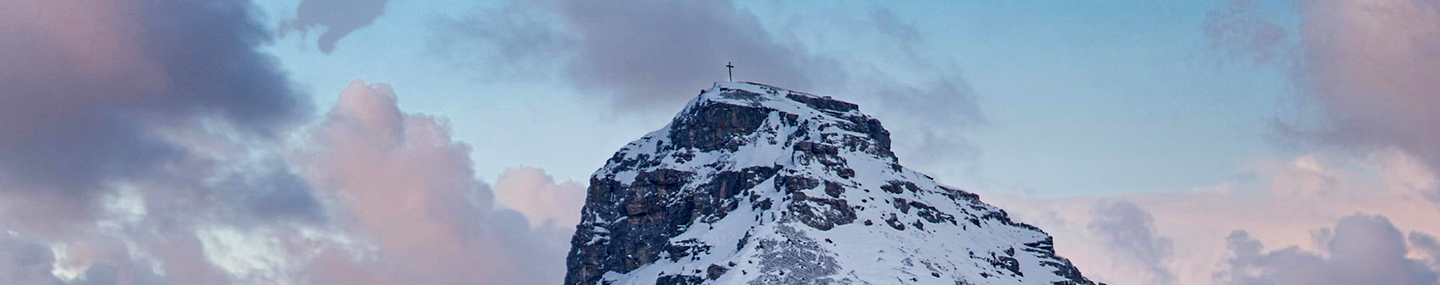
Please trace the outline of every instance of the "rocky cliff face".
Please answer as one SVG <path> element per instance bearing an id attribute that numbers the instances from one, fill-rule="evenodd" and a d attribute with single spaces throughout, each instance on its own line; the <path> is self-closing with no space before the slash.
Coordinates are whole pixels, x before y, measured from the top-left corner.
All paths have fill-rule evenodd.
<path id="1" fill-rule="evenodd" d="M 726 82 L 718 83 L 695 99 L 667 126 L 625 146 L 592 176 L 581 221 L 572 240 L 566 284 L 1094 284 L 1054 251 L 1051 238 L 1036 227 L 1011 221 L 1003 210 L 981 202 L 976 194 L 938 185 L 932 178 L 901 166 L 891 150 L 889 134 L 877 120 L 861 113 L 856 105 L 819 96 L 759 84 Z"/>

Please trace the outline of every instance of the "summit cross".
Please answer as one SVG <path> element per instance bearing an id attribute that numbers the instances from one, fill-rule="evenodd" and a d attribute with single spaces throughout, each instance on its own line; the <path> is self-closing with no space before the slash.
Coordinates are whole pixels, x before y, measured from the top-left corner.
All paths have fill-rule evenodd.
<path id="1" fill-rule="evenodd" d="M 726 68 L 727 66 L 727 72 L 729 77 L 729 81 L 732 81 L 733 83 L 733 68 L 735 67 L 731 62 L 727 62 Z"/>

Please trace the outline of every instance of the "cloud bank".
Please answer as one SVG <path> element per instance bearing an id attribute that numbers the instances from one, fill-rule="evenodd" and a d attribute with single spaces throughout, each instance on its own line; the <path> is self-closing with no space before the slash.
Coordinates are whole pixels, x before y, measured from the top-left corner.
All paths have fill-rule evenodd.
<path id="1" fill-rule="evenodd" d="M 1164 276 L 1173 276 L 1173 284 L 1305 284 L 1306 278 L 1323 278 L 1332 284 L 1415 284 L 1409 282 L 1429 280 L 1434 272 L 1440 272 L 1440 263 L 1434 262 L 1434 233 L 1440 232 L 1439 209 L 1422 197 L 1430 190 L 1414 185 L 1433 185 L 1436 177 L 1427 169 L 1412 169 L 1418 165 L 1402 151 L 1396 150 L 1360 158 L 1343 155 L 1304 154 L 1287 161 L 1258 162 L 1248 173 L 1225 182 L 1187 192 L 1124 195 L 1116 197 L 1088 197 L 1041 199 L 988 195 L 984 199 L 1003 208 L 1023 222 L 1032 223 L 1056 237 L 1056 248 L 1088 275 L 1110 284 L 1161 284 Z M 1384 264 L 1383 268 L 1353 265 L 1365 262 Z M 1328 270 L 1325 274 L 1312 274 L 1311 267 Z M 1351 267 L 1347 270 L 1329 269 L 1325 266 Z"/>
<path id="2" fill-rule="evenodd" d="M 1440 148 L 1432 147 L 1440 143 L 1440 134 L 1426 128 L 1440 124 L 1440 113 L 1430 111 L 1440 107 L 1440 97 L 1434 93 L 1440 86 L 1440 5 L 1433 1 L 1409 0 L 1325 1 L 1295 3 L 1300 25 L 1293 30 L 1296 40 L 1292 44 L 1287 31 L 1274 16 L 1264 16 L 1250 0 L 1234 0 L 1224 9 L 1213 11 L 1207 17 L 1205 32 L 1212 46 L 1239 55 L 1245 55 L 1261 62 L 1281 58 L 1299 94 L 1295 98 L 1299 112 L 1278 117 L 1277 131 L 1285 138 L 1309 146 L 1336 147 L 1357 150 L 1362 153 L 1396 148 L 1409 154 L 1433 169 L 1440 167 Z M 1440 204 L 1440 189 L 1433 189 L 1431 197 Z M 1292 57 L 1279 55 L 1296 54 Z"/>
<path id="3" fill-rule="evenodd" d="M 222 195 L 176 196 L 164 188 L 179 186 L 165 180 L 115 189 L 105 195 L 92 226 L 52 235 L 45 228 L 7 227 L 8 236 L 0 240 L 0 272 L 11 272 L 0 277 L 4 283 L 43 284 L 447 284 L 459 283 L 546 284 L 558 283 L 571 229 L 554 221 L 569 218 L 562 209 L 537 207 L 537 203 L 498 204 L 490 185 L 475 179 L 467 145 L 452 140 L 448 126 L 442 118 L 404 113 L 397 108 L 397 97 L 388 85 L 352 82 L 323 120 L 294 134 L 306 138 L 269 155 L 285 158 L 277 163 L 295 171 L 274 185 L 304 185 L 286 189 L 263 187 L 249 181 L 219 183 L 201 191 L 236 191 L 261 202 Z M 556 184 L 540 169 L 525 168 L 503 175 L 499 180 L 508 200 L 537 201 L 581 189 L 574 183 Z M 271 178 L 271 165 L 239 164 L 233 176 Z M 296 219 L 246 207 L 305 208 L 315 211 Z M 230 150 L 257 152 L 251 145 L 232 145 Z M 24 217 L 4 216 L 7 224 Z"/>
<path id="4" fill-rule="evenodd" d="M 247 2 L 231 1 L 200 3 L 185 1 L 38 2 L 30 1 L 0 1 L 0 61 L 0 104 L 0 158 L 0 194 L 39 198 L 52 201 L 48 206 L 71 206 L 66 211 L 45 213 L 81 216 L 93 214 L 98 198 L 110 184 L 150 178 L 179 179 L 205 175 L 186 168 L 211 163 L 184 145 L 198 132 L 222 132 L 227 135 L 262 141 L 275 139 L 310 114 L 309 98 L 292 90 L 286 76 L 275 67 L 274 58 L 255 51 L 256 47 L 271 40 L 265 30 L 247 15 Z M 6 211 L 22 211 L 30 206 L 12 205 Z M 7 213 L 11 215 L 35 215 L 39 213 Z"/>
<path id="5" fill-rule="evenodd" d="M 1434 93 L 1440 85 L 1440 5 L 1432 1 L 1340 1 L 1302 5 L 1305 21 L 1300 30 L 1304 38 L 1305 61 L 1302 66 L 1315 99 L 1329 117 L 1325 124 L 1331 128 L 1321 134 L 1326 140 L 1343 144 L 1396 146 L 1434 166 L 1440 164 L 1440 150 L 1432 146 L 1440 142 L 1440 135 L 1422 128 L 1440 124 L 1440 114 L 1431 111 L 1440 106 L 1440 97 Z"/>
<path id="6" fill-rule="evenodd" d="M 1319 232 L 1317 238 L 1323 246 L 1323 253 L 1310 252 L 1293 247 L 1265 252 L 1260 242 L 1252 238 L 1244 231 L 1234 231 L 1226 240 L 1233 257 L 1227 261 L 1228 268 L 1218 277 L 1227 284 L 1247 285 L 1270 284 L 1276 285 L 1307 284 L 1434 284 L 1440 281 L 1437 277 L 1437 268 L 1408 257 L 1410 251 L 1401 232 L 1397 229 L 1383 216 L 1354 215 L 1341 218 L 1332 231 L 1327 229 Z M 1433 238 L 1420 232 L 1414 236 Z"/>
<path id="7" fill-rule="evenodd" d="M 860 14 L 792 15 L 779 20 L 763 18 L 732 1 L 628 1 L 599 3 L 590 1 L 551 0 L 535 2 L 514 1 L 436 20 L 429 47 L 442 62 L 479 75 L 480 80 L 503 78 L 543 81 L 573 88 L 582 100 L 598 100 L 610 104 L 608 111 L 619 114 L 672 112 L 712 82 L 726 80 L 726 63 L 735 63 L 735 80 L 756 82 L 831 95 L 866 106 L 868 113 L 882 118 L 897 138 L 896 149 L 918 166 L 973 173 L 974 165 L 951 169 L 958 162 L 974 161 L 981 153 L 963 132 L 987 125 L 976 95 L 959 73 L 954 61 L 924 47 L 926 39 L 912 23 L 883 8 L 864 9 Z M 819 42 L 839 42 L 830 46 L 795 36 L 799 34 L 825 35 Z M 776 21 L 796 23 L 775 28 L 764 24 Z M 943 129 L 906 126 L 947 126 Z"/>
<path id="8" fill-rule="evenodd" d="M 438 26 L 436 44 L 440 50 L 456 50 L 451 45 L 479 45 L 502 56 L 488 57 L 496 62 L 477 63 L 483 65 L 523 66 L 551 60 L 550 56 L 562 55 L 564 59 L 558 66 L 563 80 L 584 93 L 607 97 L 617 108 L 668 109 L 683 104 L 698 90 L 726 77 L 724 65 L 733 61 L 739 66 L 737 80 L 758 80 L 777 85 L 804 89 L 812 86 L 816 75 L 828 72 L 816 69 L 815 59 L 798 48 L 782 43 L 762 27 L 755 16 L 726 1 L 677 2 L 657 1 L 628 1 L 624 3 L 557 0 L 553 1 L 507 3 L 508 7 L 496 10 L 481 10 L 461 18 L 442 20 Z M 556 20 L 551 25 L 508 16 L 518 14 Z"/>
<path id="9" fill-rule="evenodd" d="M 571 229 L 547 223 L 531 226 L 527 216 L 497 201 L 489 185 L 475 178 L 467 145 L 453 141 L 444 119 L 400 112 L 397 97 L 388 86 L 354 82 L 318 123 L 307 95 L 295 91 L 272 57 L 256 51 L 275 37 L 253 20 L 251 3 L 244 1 L 160 1 L 62 2 L 0 1 L 0 90 L 0 156 L 0 271 L 0 284 L 382 284 L 444 283 L 557 284 Z M 507 199 L 534 201 L 534 196 L 575 187 L 571 184 L 555 184 L 537 168 L 507 180 Z M 546 213 L 547 220 L 566 218 L 551 209 L 520 209 L 525 213 Z"/>

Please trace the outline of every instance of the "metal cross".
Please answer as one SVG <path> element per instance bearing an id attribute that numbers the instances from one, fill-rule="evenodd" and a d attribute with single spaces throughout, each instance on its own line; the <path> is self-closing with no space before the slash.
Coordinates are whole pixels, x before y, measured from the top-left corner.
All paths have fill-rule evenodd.
<path id="1" fill-rule="evenodd" d="M 729 62 L 727 62 L 727 65 L 726 65 L 729 77 L 729 81 L 732 81 L 733 83 L 733 68 L 736 66 L 733 66 L 733 64 Z"/>

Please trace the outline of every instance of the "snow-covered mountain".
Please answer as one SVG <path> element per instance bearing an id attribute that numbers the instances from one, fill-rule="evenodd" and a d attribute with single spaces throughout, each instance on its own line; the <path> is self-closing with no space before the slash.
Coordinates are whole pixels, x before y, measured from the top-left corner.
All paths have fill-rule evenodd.
<path id="1" fill-rule="evenodd" d="M 626 145 L 592 176 L 586 201 L 568 258 L 566 284 L 1092 284 L 1066 259 L 1055 255 L 1052 238 L 1036 227 L 1011 221 L 1003 210 L 981 202 L 975 194 L 937 184 L 931 177 L 901 166 L 890 148 L 889 133 L 878 120 L 861 113 L 855 104 L 756 83 L 720 82 L 699 95 L 665 127 Z"/>

